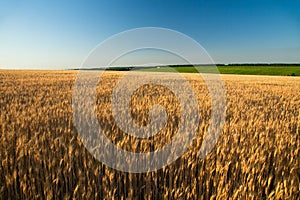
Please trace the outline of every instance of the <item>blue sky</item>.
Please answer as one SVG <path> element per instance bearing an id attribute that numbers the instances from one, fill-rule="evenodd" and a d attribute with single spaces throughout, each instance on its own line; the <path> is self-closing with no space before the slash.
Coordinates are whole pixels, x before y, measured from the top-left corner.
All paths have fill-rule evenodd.
<path id="1" fill-rule="evenodd" d="M 207 51 L 216 63 L 273 62 L 279 62 L 300 63 L 300 1 L 289 0 L 251 1 L 219 1 L 215 0 L 209 1 L 176 0 L 122 1 L 111 0 L 103 1 L 51 0 L 47 1 L 23 0 L 0 1 L 0 68 L 37 68 L 41 69 L 54 68 L 71 68 L 78 67 L 93 48 L 108 37 L 126 30 L 141 27 L 162 27 L 172 29 L 184 33 L 199 42 Z"/>

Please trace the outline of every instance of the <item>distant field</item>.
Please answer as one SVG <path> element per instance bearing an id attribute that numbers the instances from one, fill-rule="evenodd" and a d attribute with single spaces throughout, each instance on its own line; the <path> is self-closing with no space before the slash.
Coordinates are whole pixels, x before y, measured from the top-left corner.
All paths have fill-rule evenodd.
<path id="1" fill-rule="evenodd" d="M 233 74 L 258 75 L 267 75 L 288 76 L 300 76 L 300 66 L 269 66 L 265 65 L 267 66 L 218 66 L 218 69 L 221 74 Z M 198 72 L 194 67 L 190 66 L 179 66 L 177 67 L 171 67 L 174 69 L 179 72 L 186 73 L 194 73 Z M 164 67 L 159 67 L 161 68 L 157 68 L 139 69 L 145 71 L 165 72 L 172 71 L 168 68 Z M 201 66 L 197 66 L 198 70 L 199 68 L 202 73 L 207 72 L 205 73 L 213 72 L 213 69 L 210 67 Z"/>

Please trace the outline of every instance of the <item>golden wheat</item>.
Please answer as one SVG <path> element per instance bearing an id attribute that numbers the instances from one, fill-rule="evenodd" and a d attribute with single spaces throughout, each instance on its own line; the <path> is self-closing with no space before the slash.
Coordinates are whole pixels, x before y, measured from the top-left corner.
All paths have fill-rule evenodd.
<path id="1" fill-rule="evenodd" d="M 195 75 L 185 74 L 197 95 L 200 111 L 200 121 L 197 138 L 193 142 L 187 152 L 173 163 L 157 171 L 140 174 L 121 172 L 108 167 L 95 159 L 86 149 L 77 135 L 77 130 L 74 124 L 72 105 L 72 94 L 77 72 L 72 71 L 0 71 L 0 125 L 1 129 L 0 140 L 0 199 L 174 199 L 300 199 L 300 193 L 300 113 L 300 78 L 292 77 L 236 76 L 222 76 L 227 91 L 227 104 L 226 119 L 221 136 L 216 146 L 203 160 L 198 155 L 203 136 L 207 130 L 210 118 L 210 101 L 209 94 L 204 82 Z M 97 89 L 97 112 L 98 120 L 108 138 L 116 145 L 128 151 L 139 152 L 153 151 L 170 142 L 176 133 L 180 116 L 178 101 L 172 92 L 161 86 L 148 84 L 137 90 L 131 98 L 132 109 L 131 114 L 134 120 L 141 125 L 149 123 L 148 111 L 151 106 L 158 103 L 164 106 L 168 114 L 167 124 L 163 130 L 149 140 L 135 138 L 122 132 L 113 119 L 110 104 L 112 90 L 123 73 L 109 72 L 104 74 Z M 172 74 L 165 77 L 172 79 Z"/>

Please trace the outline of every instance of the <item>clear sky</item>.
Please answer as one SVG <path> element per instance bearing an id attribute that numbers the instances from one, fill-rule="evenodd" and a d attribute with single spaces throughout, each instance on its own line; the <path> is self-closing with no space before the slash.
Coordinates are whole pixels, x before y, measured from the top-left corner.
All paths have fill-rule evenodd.
<path id="1" fill-rule="evenodd" d="M 201 1 L 183 0 L 147 0 L 118 1 L 114 0 L 96 1 L 83 0 L 79 1 L 73 0 L 9 0 L 0 2 L 0 68 L 71 68 L 78 67 L 91 50 L 99 43 L 112 35 L 129 29 L 141 27 L 162 27 L 172 29 L 183 33 L 191 37 L 201 44 L 208 52 L 216 63 L 255 62 L 300 62 L 300 0 L 259 0 L 255 1 L 243 0 L 230 1 L 222 0 Z"/>

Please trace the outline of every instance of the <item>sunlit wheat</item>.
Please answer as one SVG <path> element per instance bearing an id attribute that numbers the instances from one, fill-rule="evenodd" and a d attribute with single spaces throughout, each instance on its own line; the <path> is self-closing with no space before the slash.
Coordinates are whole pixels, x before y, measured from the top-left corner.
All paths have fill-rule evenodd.
<path id="1" fill-rule="evenodd" d="M 201 160 L 198 155 L 203 137 L 207 130 L 210 118 L 210 97 L 204 82 L 193 75 L 185 74 L 197 95 L 200 111 L 200 120 L 197 137 L 185 154 L 173 163 L 157 171 L 141 174 L 126 173 L 112 169 L 97 161 L 84 147 L 77 135 L 73 120 L 72 95 L 76 72 L 72 71 L 0 71 L 0 199 L 169 199 L 300 199 L 300 191 L 300 78 L 292 77 L 227 76 L 222 76 L 227 91 L 227 106 L 226 119 L 221 137 L 211 153 Z M 172 140 L 177 131 L 180 114 L 178 101 L 172 92 L 163 87 L 155 85 L 146 85 L 136 91 L 132 97 L 131 104 L 132 109 L 131 114 L 136 123 L 142 125 L 149 123 L 149 110 L 153 104 L 158 103 L 165 107 L 168 114 L 167 124 L 161 132 L 149 139 L 137 139 L 122 132 L 113 119 L 110 104 L 113 88 L 122 74 L 118 72 L 107 72 L 99 83 L 97 91 L 97 104 L 96 113 L 106 135 L 114 144 L 128 151 L 139 152 L 155 151 Z"/>

